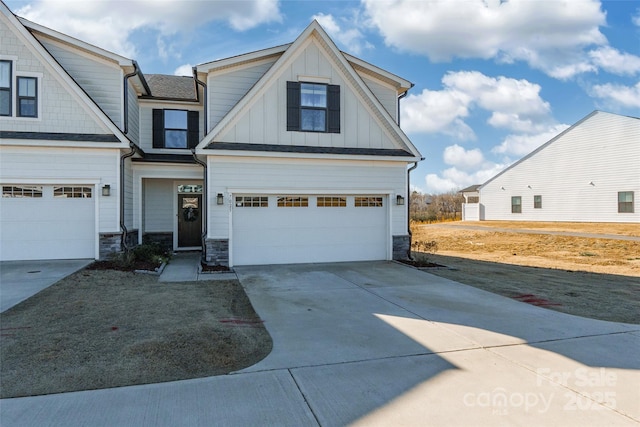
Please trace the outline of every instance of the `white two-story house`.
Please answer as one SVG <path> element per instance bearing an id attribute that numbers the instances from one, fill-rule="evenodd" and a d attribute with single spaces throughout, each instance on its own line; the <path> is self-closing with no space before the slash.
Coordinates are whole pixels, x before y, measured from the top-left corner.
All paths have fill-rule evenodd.
<path id="1" fill-rule="evenodd" d="M 413 85 L 402 78 L 340 51 L 317 22 L 311 23 L 293 43 L 195 66 L 192 77 L 143 74 L 136 62 L 13 15 L 4 4 L 0 4 L 0 182 L 3 191 L 0 207 L 0 260 L 75 258 L 100 258 L 140 243 L 155 240 L 175 250 L 201 250 L 206 263 L 227 265 L 382 260 L 406 257 L 410 246 L 408 223 L 408 199 L 409 171 L 422 157 L 399 127 L 399 100 Z"/>

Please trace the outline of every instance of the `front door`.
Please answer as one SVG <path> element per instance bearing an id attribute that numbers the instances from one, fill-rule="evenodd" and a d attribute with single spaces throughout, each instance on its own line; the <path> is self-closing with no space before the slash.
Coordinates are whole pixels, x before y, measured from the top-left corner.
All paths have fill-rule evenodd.
<path id="1" fill-rule="evenodd" d="M 178 194 L 178 248 L 193 247 L 201 247 L 202 221 L 202 194 Z"/>

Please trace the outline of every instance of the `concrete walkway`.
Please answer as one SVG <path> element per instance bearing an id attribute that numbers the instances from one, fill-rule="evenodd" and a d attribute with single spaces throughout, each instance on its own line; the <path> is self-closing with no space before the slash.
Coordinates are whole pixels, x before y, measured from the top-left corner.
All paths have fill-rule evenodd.
<path id="1" fill-rule="evenodd" d="M 94 261 L 90 259 L 81 259 L 77 260 L 50 260 L 28 261 L 6 261 L 0 262 L 0 312 L 3 312 L 50 286 L 67 276 L 83 268 Z"/>
<path id="2" fill-rule="evenodd" d="M 640 236 L 633 236 L 614 234 L 586 233 L 579 232 L 559 231 L 532 229 L 509 228 L 488 226 L 469 224 L 462 224 L 458 223 L 454 224 L 440 223 L 430 224 L 420 225 L 417 227 L 454 228 L 481 231 L 488 231 L 512 233 L 528 234 L 552 235 L 582 237 L 613 240 L 636 241 L 640 241 Z"/>
<path id="3" fill-rule="evenodd" d="M 390 262 L 311 265 L 236 267 L 237 274 L 274 340 L 273 352 L 258 364 L 231 375 L 176 382 L 4 400 L 0 401 L 0 423 L 4 426 L 66 425 L 71 426 L 276 425 L 280 426 L 403 425 L 575 425 L 640 426 L 640 326 L 589 320 L 531 306 Z"/>
<path id="4" fill-rule="evenodd" d="M 200 271 L 201 252 L 196 251 L 190 252 L 178 252 L 173 255 L 169 263 L 166 265 L 159 278 L 159 282 L 179 282 L 196 281 L 219 280 L 232 280 L 237 278 L 234 272 L 224 273 L 204 273 Z"/>

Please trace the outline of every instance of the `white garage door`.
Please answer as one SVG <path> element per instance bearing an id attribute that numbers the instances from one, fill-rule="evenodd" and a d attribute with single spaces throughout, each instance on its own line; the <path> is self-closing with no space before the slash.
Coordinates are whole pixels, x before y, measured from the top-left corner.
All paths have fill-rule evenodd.
<path id="1" fill-rule="evenodd" d="M 289 196 L 263 195 L 234 195 L 232 249 L 233 265 L 244 265 L 354 261 L 387 259 L 389 236 L 387 197 L 382 195 L 293 195 Z"/>
<path id="2" fill-rule="evenodd" d="M 93 258 L 95 253 L 95 195 L 93 186 L 33 185 L 2 185 L 3 194 L 0 203 L 0 259 L 5 260 L 70 259 Z"/>

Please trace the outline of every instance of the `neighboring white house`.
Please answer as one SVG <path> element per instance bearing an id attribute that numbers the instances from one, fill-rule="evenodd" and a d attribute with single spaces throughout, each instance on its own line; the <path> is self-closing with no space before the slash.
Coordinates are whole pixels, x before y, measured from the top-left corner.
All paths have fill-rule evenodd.
<path id="1" fill-rule="evenodd" d="M 0 203 L 0 259 L 102 258 L 126 245 L 156 240 L 174 249 L 202 249 L 206 262 L 228 265 L 394 259 L 406 257 L 410 246 L 407 209 L 409 168 L 422 157 L 398 126 L 398 100 L 413 84 L 339 50 L 317 22 L 313 22 L 293 43 L 195 66 L 193 77 L 142 74 L 135 62 L 13 15 L 5 5 L 0 2 L 0 181 L 3 193 Z"/>
<path id="2" fill-rule="evenodd" d="M 640 118 L 595 111 L 480 186 L 478 203 L 465 205 L 465 211 L 478 213 L 474 216 L 468 213 L 469 219 L 477 217 L 482 220 L 554 221 L 597 222 L 640 222 L 640 211 L 637 198 L 640 194 Z"/>

